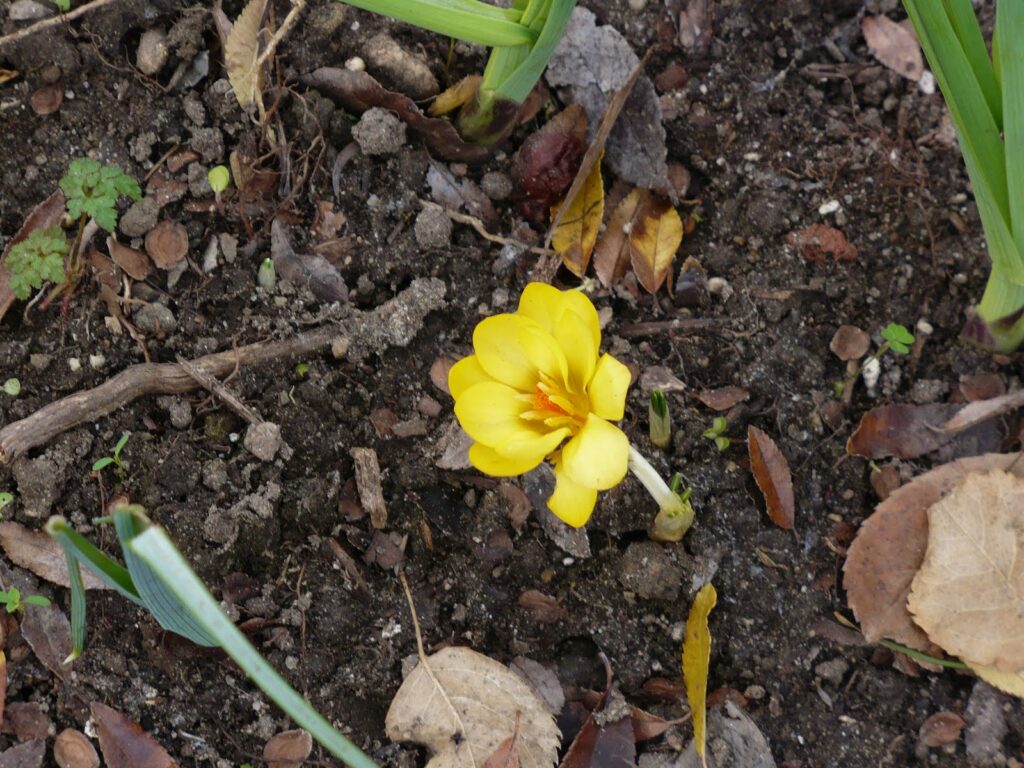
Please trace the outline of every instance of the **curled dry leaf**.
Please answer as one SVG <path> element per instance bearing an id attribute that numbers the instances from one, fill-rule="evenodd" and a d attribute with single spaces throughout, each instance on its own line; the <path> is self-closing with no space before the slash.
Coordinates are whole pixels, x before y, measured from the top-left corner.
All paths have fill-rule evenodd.
<path id="1" fill-rule="evenodd" d="M 422 744 L 433 752 L 427 768 L 472 768 L 483 763 L 515 731 L 516 717 L 520 717 L 520 733 L 517 741 L 520 761 L 522 768 L 547 768 L 554 764 L 560 740 L 558 728 L 545 706 L 520 678 L 498 662 L 465 647 L 448 647 L 421 661 L 403 683 L 391 704 L 385 722 L 388 737 L 397 741 L 411 741 Z"/>
<path id="2" fill-rule="evenodd" d="M 177 764 L 160 744 L 137 724 L 118 711 L 99 702 L 93 702 L 90 706 L 91 715 L 96 724 L 101 752 L 108 768 L 177 768 Z"/>
<path id="3" fill-rule="evenodd" d="M 158 224 L 145 235 L 145 246 L 147 254 L 159 268 L 169 270 L 179 264 L 185 257 L 188 252 L 189 245 L 187 229 L 181 224 L 168 220 L 164 220 Z"/>
<path id="4" fill-rule="evenodd" d="M 360 114 L 372 107 L 379 107 L 393 111 L 419 136 L 436 155 L 450 161 L 480 162 L 490 157 L 490 150 L 484 146 L 464 141 L 452 123 L 445 119 L 425 116 L 413 101 L 406 96 L 387 90 L 368 73 L 336 68 L 320 68 L 301 79 L 305 84 L 320 91 L 349 111 Z"/>
<path id="5" fill-rule="evenodd" d="M 631 264 L 639 282 L 650 293 L 656 293 L 670 275 L 675 256 L 683 237 L 683 225 L 678 213 L 667 201 L 647 193 L 641 203 L 635 216 L 629 236 Z"/>
<path id="6" fill-rule="evenodd" d="M 707 407 L 719 412 L 726 411 L 739 403 L 749 399 L 749 392 L 741 387 L 733 386 L 727 386 L 710 390 L 706 390 L 692 393 L 694 397 Z"/>
<path id="7" fill-rule="evenodd" d="M 554 624 L 566 615 L 565 609 L 559 604 L 558 600 L 539 591 L 531 589 L 525 591 L 519 596 L 517 603 L 520 607 L 530 610 L 533 614 L 536 621 L 542 624 Z"/>
<path id="8" fill-rule="evenodd" d="M 695 748 L 698 755 L 704 758 L 706 738 L 707 688 L 712 640 L 708 622 L 709 615 L 717 602 L 717 593 L 712 584 L 708 583 L 701 588 L 695 597 L 687 619 L 682 650 L 682 670 L 693 723 Z"/>
<path id="9" fill-rule="evenodd" d="M 788 462 L 772 439 L 765 433 L 756 427 L 748 425 L 748 450 L 752 471 L 756 482 L 765 500 L 768 514 L 775 524 L 784 529 L 791 529 L 794 523 L 795 505 L 791 474 Z"/>
<path id="10" fill-rule="evenodd" d="M 1024 388 L 1004 395 L 984 400 L 975 400 L 962 408 L 943 425 L 942 430 L 949 434 L 960 432 L 982 422 L 1024 406 Z"/>
<path id="11" fill-rule="evenodd" d="M 313 742 L 309 733 L 302 729 L 294 729 L 274 735 L 266 744 L 263 751 L 263 757 L 267 764 L 267 768 L 299 768 L 312 752 Z"/>
<path id="12" fill-rule="evenodd" d="M 943 426 L 960 407 L 954 405 L 942 404 L 913 405 L 907 404 L 892 404 L 872 409 L 864 414 L 859 424 L 847 441 L 847 453 L 874 459 L 897 457 L 903 459 L 915 458 L 940 448 L 951 440 L 953 436 L 943 431 Z"/>
<path id="13" fill-rule="evenodd" d="M 636 764 L 636 742 L 632 720 L 627 707 L 620 718 L 599 724 L 595 714 L 609 715 L 605 710 L 597 710 L 588 718 L 572 743 L 559 768 L 612 768 L 616 766 L 632 766 Z"/>
<path id="14" fill-rule="evenodd" d="M 602 222 L 604 213 L 604 189 L 600 165 L 600 156 L 593 165 L 582 186 L 569 203 L 565 212 L 558 206 L 552 208 L 552 222 L 559 221 L 552 237 L 552 245 L 557 254 L 561 257 L 563 265 L 579 278 L 586 273 Z"/>
<path id="15" fill-rule="evenodd" d="M 42 531 L 31 530 L 20 524 L 12 521 L 0 522 L 0 545 L 13 563 L 29 570 L 45 580 L 66 588 L 70 586 L 65 555 L 59 543 Z M 107 589 L 110 588 L 88 569 L 81 569 L 85 589 Z"/>
<path id="16" fill-rule="evenodd" d="M 318 300 L 330 303 L 348 301 L 348 290 L 338 270 L 325 258 L 317 254 L 297 254 L 290 244 L 285 226 L 280 219 L 275 218 L 272 224 L 271 235 L 271 256 L 279 275 L 298 287 L 307 287 Z"/>
<path id="17" fill-rule="evenodd" d="M 640 378 L 641 390 L 646 394 L 654 389 L 658 389 L 665 393 L 676 391 L 683 391 L 687 389 L 686 384 L 677 377 L 668 367 L 660 366 L 650 366 L 645 368 Z"/>
<path id="18" fill-rule="evenodd" d="M 558 113 L 536 132 L 527 137 L 513 158 L 511 172 L 512 179 L 520 198 L 519 209 L 530 220 L 539 221 L 545 217 L 550 208 L 566 191 L 573 181 L 585 150 L 588 124 L 586 113 L 579 104 L 570 104 L 566 109 Z"/>
<path id="19" fill-rule="evenodd" d="M 244 108 L 253 102 L 261 88 L 262 73 L 258 71 L 256 64 L 260 53 L 260 34 L 267 5 L 267 0 L 250 0 L 231 28 L 224 42 L 224 51 L 228 80 L 240 105 Z"/>
<path id="20" fill-rule="evenodd" d="M 54 760 L 60 768 L 99 768 L 100 764 L 99 756 L 90 740 L 78 730 L 68 728 L 58 733 L 53 746 Z"/>
<path id="21" fill-rule="evenodd" d="M 145 280 L 152 273 L 152 266 L 148 257 L 143 253 L 118 242 L 115 236 L 111 235 L 107 238 L 108 252 L 112 260 L 131 277 L 136 280 Z"/>
<path id="22" fill-rule="evenodd" d="M 909 80 L 919 81 L 924 71 L 924 63 L 920 47 L 912 29 L 891 20 L 885 16 L 865 16 L 862 21 L 861 29 L 870 51 L 881 63 Z"/>
<path id="23" fill-rule="evenodd" d="M 938 649 L 914 621 L 907 607 L 912 580 L 923 562 L 928 540 L 928 508 L 955 487 L 970 473 L 1002 469 L 1024 478 L 1024 465 L 1016 454 L 989 454 L 982 456 L 964 458 L 938 467 L 914 479 L 891 493 L 862 525 L 848 552 L 845 564 L 843 585 L 847 592 L 848 600 L 865 638 L 872 643 L 887 638 L 935 655 Z"/>
<path id="24" fill-rule="evenodd" d="M 631 251 L 629 234 L 635 226 L 637 217 L 641 209 L 641 204 L 649 194 L 646 190 L 632 189 L 619 203 L 615 208 L 605 230 L 597 244 L 594 255 L 594 270 L 604 286 L 611 286 L 623 278 L 631 265 Z"/>
<path id="25" fill-rule="evenodd" d="M 801 230 L 789 233 L 786 238 L 787 243 L 796 248 L 805 259 L 812 262 L 820 262 L 830 258 L 837 261 L 854 261 L 858 255 L 857 247 L 848 242 L 844 234 L 836 228 L 821 224 L 813 224 Z"/>
<path id="26" fill-rule="evenodd" d="M 850 325 L 842 325 L 837 330 L 830 341 L 830 349 L 840 360 L 847 361 L 861 359 L 867 352 L 870 345 L 870 335 L 858 327 Z"/>
<path id="27" fill-rule="evenodd" d="M 942 746 L 956 742 L 959 738 L 961 733 L 967 722 L 959 715 L 953 712 L 943 711 L 934 714 L 927 718 L 920 728 L 919 737 L 921 743 L 930 748 Z"/>
<path id="28" fill-rule="evenodd" d="M 928 545 L 923 562 L 913 580 L 907 605 L 914 619 L 931 640 L 948 652 L 977 665 L 990 665 L 1003 672 L 1018 673 L 1024 671 L 1024 574 L 1020 556 L 1024 546 L 1024 527 L 1021 523 L 1021 511 L 1024 507 L 1024 478 L 996 469 L 986 473 L 969 473 L 960 484 L 928 509 Z"/>

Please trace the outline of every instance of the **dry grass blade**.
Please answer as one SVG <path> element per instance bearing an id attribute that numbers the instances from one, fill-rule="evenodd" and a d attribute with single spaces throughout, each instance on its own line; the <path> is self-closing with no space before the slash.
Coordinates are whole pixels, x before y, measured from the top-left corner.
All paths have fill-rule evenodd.
<path id="1" fill-rule="evenodd" d="M 965 406 L 946 422 L 942 427 L 942 431 L 948 434 L 954 434 L 970 428 L 981 422 L 995 417 L 1024 406 L 1024 388 L 1001 396 L 973 402 Z"/>
<path id="2" fill-rule="evenodd" d="M 267 5 L 267 0 L 250 0 L 233 25 L 226 39 L 224 48 L 225 60 L 229 82 L 241 106 L 246 107 L 254 101 L 260 87 L 261 75 L 258 65 L 260 50 L 260 34 Z"/>

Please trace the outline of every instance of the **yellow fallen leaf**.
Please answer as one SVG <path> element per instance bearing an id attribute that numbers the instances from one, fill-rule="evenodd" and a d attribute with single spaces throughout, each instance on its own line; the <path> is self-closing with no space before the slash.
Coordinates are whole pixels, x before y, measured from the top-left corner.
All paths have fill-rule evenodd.
<path id="1" fill-rule="evenodd" d="M 990 665 L 979 665 L 967 662 L 969 667 L 983 680 L 993 686 L 1018 697 L 1024 698 L 1024 670 L 1017 672 L 1003 672 Z"/>
<path id="2" fill-rule="evenodd" d="M 0 84 L 4 83 L 15 78 L 19 75 L 18 71 L 8 69 L 0 68 Z"/>
<path id="3" fill-rule="evenodd" d="M 439 116 L 447 114 L 461 107 L 476 96 L 482 79 L 481 75 L 472 75 L 464 78 L 440 93 L 428 109 L 428 113 L 432 116 Z"/>
<path id="4" fill-rule="evenodd" d="M 625 274 L 630 265 L 631 255 L 629 240 L 629 234 L 633 227 L 637 213 L 641 209 L 643 201 L 651 194 L 645 189 L 633 188 L 614 209 L 607 226 L 596 246 L 593 259 L 595 272 L 602 284 L 608 287 L 618 282 Z"/>
<path id="5" fill-rule="evenodd" d="M 571 201 L 552 237 L 552 245 L 566 267 L 577 276 L 582 277 L 586 271 L 592 253 L 594 249 L 604 213 L 604 189 L 600 168 L 603 152 L 594 164 L 581 189 Z M 558 214 L 559 206 L 554 206 L 551 215 L 553 222 Z"/>
<path id="6" fill-rule="evenodd" d="M 912 583 L 907 605 L 915 621 L 931 639 L 948 653 L 982 666 L 989 665 L 1001 672 L 1016 674 L 1024 669 L 1024 571 L 1021 566 L 1024 534 L 1021 511 L 1024 507 L 1024 480 L 1001 470 L 970 474 L 953 490 L 928 509 L 928 544 L 923 562 Z"/>
<path id="7" fill-rule="evenodd" d="M 256 66 L 260 51 L 259 37 L 268 0 L 250 0 L 236 20 L 227 36 L 224 46 L 225 60 L 229 82 L 240 104 L 244 108 L 254 101 L 261 84 L 261 75 Z"/>
<path id="8" fill-rule="evenodd" d="M 682 669 L 692 718 L 696 751 L 705 766 L 707 684 L 710 659 L 711 637 L 707 619 L 717 600 L 717 593 L 712 584 L 708 583 L 699 590 L 695 598 L 687 620 L 682 655 Z"/>
<path id="9" fill-rule="evenodd" d="M 632 266 L 640 284 L 652 294 L 657 292 L 670 274 L 675 255 L 683 237 L 683 225 L 678 213 L 668 202 L 649 194 L 641 210 L 636 213 L 634 223 L 629 235 Z"/>

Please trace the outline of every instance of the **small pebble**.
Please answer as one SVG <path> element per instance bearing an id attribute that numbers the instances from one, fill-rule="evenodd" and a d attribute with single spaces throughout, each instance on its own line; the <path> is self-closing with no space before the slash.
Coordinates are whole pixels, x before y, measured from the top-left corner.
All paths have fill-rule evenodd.
<path id="1" fill-rule="evenodd" d="M 133 314 L 134 321 L 139 330 L 148 335 L 165 335 L 174 331 L 178 323 L 172 311 L 162 304 L 155 302 L 139 306 Z"/>
<path id="2" fill-rule="evenodd" d="M 818 213 L 823 216 L 837 212 L 840 208 L 840 204 L 838 200 L 831 200 L 819 206 Z"/>
<path id="3" fill-rule="evenodd" d="M 91 368 L 98 370 L 103 368 L 106 363 L 106 359 L 104 355 L 101 354 L 89 355 L 89 363 Z"/>
<path id="4" fill-rule="evenodd" d="M 9 19 L 13 21 L 32 21 L 41 19 L 53 15 L 53 9 L 45 5 L 34 0 L 16 0 L 10 6 L 8 13 Z"/>
<path id="5" fill-rule="evenodd" d="M 257 458 L 265 462 L 273 460 L 282 444 L 282 440 L 279 426 L 271 422 L 262 422 L 248 426 L 243 443 L 245 448 Z"/>
<path id="6" fill-rule="evenodd" d="M 191 405 L 183 399 L 176 398 L 169 404 L 168 411 L 171 424 L 175 429 L 183 430 L 189 427 L 192 421 L 192 412 Z"/>
<path id="7" fill-rule="evenodd" d="M 415 237 L 418 245 L 424 249 L 444 248 L 449 244 L 452 233 L 452 224 L 450 219 L 444 211 L 438 208 L 428 207 L 419 212 L 416 218 L 414 228 Z"/>
<path id="8" fill-rule="evenodd" d="M 406 142 L 406 124 L 392 112 L 378 107 L 374 107 L 364 112 L 359 121 L 352 129 L 352 135 L 364 154 L 372 156 L 392 154 L 398 151 Z"/>
<path id="9" fill-rule="evenodd" d="M 136 63 L 140 71 L 149 77 L 158 73 L 166 63 L 169 55 L 165 32 L 159 28 L 148 29 L 141 37 L 137 52 Z"/>
<path id="10" fill-rule="evenodd" d="M 81 368 L 81 362 L 77 357 L 73 357 L 68 359 L 68 366 L 71 372 L 78 372 Z"/>
<path id="11" fill-rule="evenodd" d="M 345 61 L 344 65 L 347 70 L 360 72 L 366 70 L 366 65 L 363 59 L 357 56 Z"/>
<path id="12" fill-rule="evenodd" d="M 502 201 L 508 199 L 511 195 L 513 191 L 513 185 L 511 179 L 507 174 L 500 172 L 488 172 L 481 179 L 480 186 L 483 192 L 491 199 L 497 201 Z"/>

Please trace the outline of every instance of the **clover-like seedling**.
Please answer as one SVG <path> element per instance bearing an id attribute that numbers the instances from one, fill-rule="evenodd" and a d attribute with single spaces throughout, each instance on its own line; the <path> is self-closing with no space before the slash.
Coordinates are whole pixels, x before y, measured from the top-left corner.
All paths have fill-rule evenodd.
<path id="1" fill-rule="evenodd" d="M 62 13 L 66 13 L 70 11 L 71 5 L 71 0 L 53 0 L 54 4 L 58 9 Z"/>
<path id="2" fill-rule="evenodd" d="M 91 217 L 106 231 L 113 232 L 117 223 L 116 202 L 123 195 L 134 200 L 142 199 L 138 181 L 123 172 L 119 166 L 110 164 L 104 165 L 91 158 L 79 158 L 72 161 L 67 172 L 60 182 L 60 186 L 65 195 L 68 214 L 74 219 L 84 221 L 84 217 Z"/>
<path id="3" fill-rule="evenodd" d="M 230 172 L 226 166 L 222 165 L 218 165 L 210 169 L 207 177 L 208 183 L 219 201 L 220 196 L 228 187 L 231 179 Z"/>
<path id="4" fill-rule="evenodd" d="M 41 595 L 30 595 L 23 598 L 17 588 L 12 586 L 9 590 L 0 590 L 0 603 L 5 607 L 8 614 L 24 614 L 26 605 L 33 605 L 43 607 L 50 606 L 50 600 Z"/>
<path id="5" fill-rule="evenodd" d="M 713 419 L 712 426 L 703 432 L 703 436 L 713 440 L 719 451 L 724 451 L 731 445 L 731 440 L 724 434 L 729 426 L 726 417 L 718 416 Z"/>
<path id="6" fill-rule="evenodd" d="M 19 379 L 15 378 L 9 378 L 3 383 L 2 388 L 3 392 L 12 397 L 18 397 L 21 392 L 21 384 Z"/>
<path id="7" fill-rule="evenodd" d="M 909 346 L 915 342 L 915 337 L 910 333 L 906 327 L 896 323 L 889 323 L 881 332 L 881 336 L 886 342 L 876 355 L 876 357 L 880 357 L 887 348 L 898 354 L 905 355 L 909 353 Z"/>
<path id="8" fill-rule="evenodd" d="M 124 466 L 120 456 L 121 452 L 130 437 L 130 432 L 124 432 L 116 443 L 111 455 L 102 457 L 93 463 L 92 470 L 95 473 L 102 472 L 102 470 L 111 465 L 115 466 L 120 474 L 124 475 Z"/>
<path id="9" fill-rule="evenodd" d="M 65 260 L 67 256 L 69 245 L 63 230 L 58 226 L 33 230 L 27 238 L 12 246 L 3 264 L 12 272 L 8 284 L 16 298 L 23 300 L 28 299 L 34 290 L 38 290 L 45 283 L 62 284 L 66 279 Z"/>
<path id="10" fill-rule="evenodd" d="M 0 492 L 0 510 L 1 510 L 13 502 L 14 498 L 13 494 L 9 492 Z"/>

